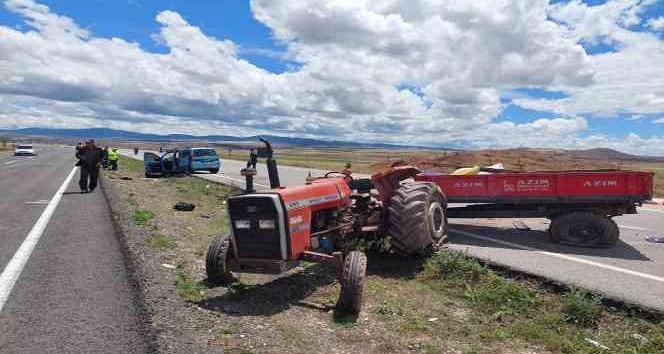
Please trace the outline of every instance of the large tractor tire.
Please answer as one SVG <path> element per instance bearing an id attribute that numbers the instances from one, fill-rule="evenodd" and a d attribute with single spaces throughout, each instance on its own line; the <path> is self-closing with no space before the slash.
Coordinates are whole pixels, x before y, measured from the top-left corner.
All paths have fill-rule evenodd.
<path id="1" fill-rule="evenodd" d="M 364 285 L 366 276 L 367 260 L 365 253 L 358 251 L 350 251 L 345 258 L 342 272 L 341 283 L 341 292 L 336 305 L 336 309 L 341 312 L 355 315 L 359 313 L 362 307 L 364 291 Z"/>
<path id="2" fill-rule="evenodd" d="M 230 241 L 230 235 L 226 234 L 223 234 L 216 237 L 214 241 L 209 246 L 206 259 L 206 271 L 208 283 L 213 284 L 225 284 L 232 283 L 235 279 L 227 266 L 227 261 L 233 253 Z"/>
<path id="3" fill-rule="evenodd" d="M 395 192 L 388 204 L 388 233 L 391 237 L 391 246 L 394 251 L 401 255 L 425 254 L 430 251 L 433 245 L 444 241 L 447 233 L 446 198 L 436 184 L 428 182 L 411 182 L 402 184 Z"/>
<path id="4" fill-rule="evenodd" d="M 564 214 L 553 219 L 549 230 L 552 241 L 563 244 L 582 247 L 610 247 L 615 246 L 619 237 L 619 229 L 614 220 L 609 217 L 590 212 L 580 211 Z"/>

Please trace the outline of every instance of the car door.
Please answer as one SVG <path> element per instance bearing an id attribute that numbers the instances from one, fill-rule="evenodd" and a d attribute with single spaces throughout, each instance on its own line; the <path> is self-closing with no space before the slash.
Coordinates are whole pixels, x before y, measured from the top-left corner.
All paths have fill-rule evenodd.
<path id="1" fill-rule="evenodd" d="M 177 171 L 177 151 L 169 151 L 161 156 L 161 160 L 162 172 L 165 173 L 172 173 L 176 171 Z"/>
<path id="2" fill-rule="evenodd" d="M 153 153 L 148 152 L 144 152 L 144 168 L 146 176 L 155 175 L 162 175 L 162 167 L 161 162 L 159 156 Z"/>
<path id="3" fill-rule="evenodd" d="M 182 151 L 180 157 L 179 162 L 180 170 L 187 173 L 191 173 L 192 172 L 191 167 L 191 150 L 187 149 Z"/>

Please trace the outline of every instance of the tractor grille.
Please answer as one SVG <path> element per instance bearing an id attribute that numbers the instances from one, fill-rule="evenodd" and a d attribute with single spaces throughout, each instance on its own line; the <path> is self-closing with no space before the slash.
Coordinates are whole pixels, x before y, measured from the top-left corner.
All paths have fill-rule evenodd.
<path id="1" fill-rule="evenodd" d="M 284 220 L 280 219 L 279 213 L 281 206 L 278 196 L 274 195 L 243 195 L 229 198 L 229 213 L 232 225 L 239 258 L 276 259 L 282 259 L 281 244 L 282 236 L 285 240 L 286 236 L 282 234 Z"/>

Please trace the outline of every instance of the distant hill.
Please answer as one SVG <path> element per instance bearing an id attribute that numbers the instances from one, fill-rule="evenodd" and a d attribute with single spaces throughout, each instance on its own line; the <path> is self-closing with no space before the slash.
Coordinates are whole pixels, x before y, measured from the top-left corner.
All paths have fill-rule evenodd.
<path id="1" fill-rule="evenodd" d="M 425 148 L 420 146 L 399 145 L 380 143 L 364 143 L 330 140 L 323 140 L 304 138 L 297 138 L 269 135 L 263 135 L 242 137 L 222 135 L 212 135 L 198 136 L 186 134 L 174 134 L 164 135 L 133 132 L 104 128 L 70 129 L 27 128 L 12 130 L 4 130 L 0 129 L 0 134 L 20 136 L 39 136 L 61 138 L 77 138 L 82 139 L 86 138 L 103 139 L 115 138 L 131 140 L 156 141 L 197 140 L 201 140 L 213 143 L 216 142 L 257 142 L 259 137 L 265 138 L 272 143 L 278 145 L 300 146 L 307 147 L 333 147 L 366 148 L 405 149 L 414 148 Z"/>
<path id="2" fill-rule="evenodd" d="M 567 151 L 571 156 L 588 159 L 614 161 L 636 161 L 634 160 L 653 162 L 664 162 L 664 157 L 644 156 L 634 155 L 621 152 L 607 148 L 593 148 L 595 149 L 579 150 L 573 150 Z"/>

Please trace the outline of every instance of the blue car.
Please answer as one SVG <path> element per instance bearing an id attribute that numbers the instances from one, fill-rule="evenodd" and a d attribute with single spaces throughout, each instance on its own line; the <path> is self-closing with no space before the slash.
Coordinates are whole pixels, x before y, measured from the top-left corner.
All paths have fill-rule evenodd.
<path id="1" fill-rule="evenodd" d="M 188 173 L 193 173 L 197 171 L 208 171 L 217 174 L 220 168 L 220 161 L 215 150 L 211 148 L 201 148 L 190 148 L 176 149 L 167 151 L 160 156 L 156 154 L 148 152 L 144 152 L 144 165 L 146 177 L 154 177 Z"/>

